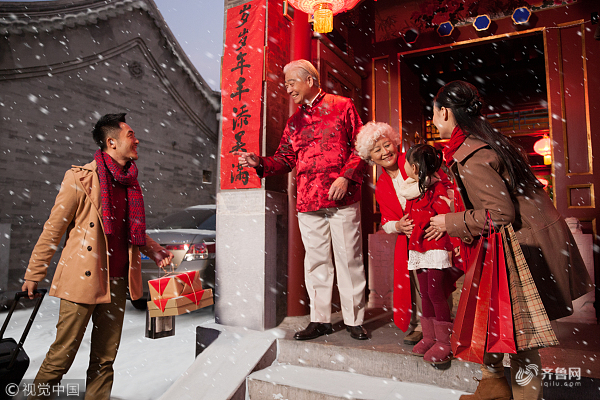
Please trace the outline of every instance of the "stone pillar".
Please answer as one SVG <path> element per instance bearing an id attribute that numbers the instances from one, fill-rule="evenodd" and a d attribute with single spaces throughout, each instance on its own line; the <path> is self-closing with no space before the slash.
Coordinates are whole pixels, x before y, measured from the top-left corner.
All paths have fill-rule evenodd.
<path id="1" fill-rule="evenodd" d="M 275 327 L 287 315 L 287 258 L 288 246 L 287 233 L 288 221 L 287 176 L 281 175 L 262 179 L 260 188 L 254 189 L 220 190 L 217 194 L 217 217 L 215 311 L 216 322 L 220 324 L 245 327 L 256 330 L 265 330 Z M 266 18 L 265 65 L 262 100 L 262 129 L 260 133 L 260 156 L 272 156 L 278 146 L 287 119 L 289 97 L 284 89 L 282 68 L 290 60 L 290 22 L 283 15 L 282 1 L 267 0 Z M 238 0 L 225 0 L 225 10 L 246 2 Z"/>
<path id="2" fill-rule="evenodd" d="M 241 326 L 256 330 L 270 329 L 276 326 L 285 310 L 277 310 L 285 291 L 281 284 L 286 267 L 287 245 L 287 198 L 286 194 L 257 189 L 249 190 L 221 191 L 217 196 L 217 217 L 216 264 L 216 293 L 215 310 L 216 322 L 224 325 Z"/>

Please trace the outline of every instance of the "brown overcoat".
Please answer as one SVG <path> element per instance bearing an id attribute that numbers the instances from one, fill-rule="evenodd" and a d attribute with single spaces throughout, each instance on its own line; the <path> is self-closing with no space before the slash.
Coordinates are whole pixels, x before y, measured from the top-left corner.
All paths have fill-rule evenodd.
<path id="1" fill-rule="evenodd" d="M 483 232 L 487 210 L 496 226 L 512 223 L 516 234 L 550 320 L 573 314 L 572 301 L 593 289 L 593 285 L 570 230 L 543 189 L 530 187 L 523 192 L 511 196 L 507 186 L 508 175 L 502 167 L 497 153 L 482 141 L 468 136 L 453 156 L 456 160 L 451 169 L 467 210 L 462 212 L 446 214 L 445 222 L 448 233 L 454 237 L 460 237 L 465 243 L 469 243 Z"/>
<path id="2" fill-rule="evenodd" d="M 48 294 L 73 302 L 87 304 L 109 303 L 111 299 L 109 280 L 109 258 L 106 246 L 107 240 L 102 223 L 101 192 L 96 163 L 93 161 L 85 166 L 74 166 L 66 172 L 50 216 L 45 225 L 31 256 L 25 276 L 26 280 L 40 282 L 46 275 L 48 266 L 59 245 L 62 236 L 66 233 L 65 244 Z M 135 300 L 142 296 L 143 287 L 141 271 L 141 259 L 140 250 L 154 260 L 162 248 L 146 234 L 146 245 L 142 247 L 129 244 L 129 267 L 128 282 L 131 298 Z"/>

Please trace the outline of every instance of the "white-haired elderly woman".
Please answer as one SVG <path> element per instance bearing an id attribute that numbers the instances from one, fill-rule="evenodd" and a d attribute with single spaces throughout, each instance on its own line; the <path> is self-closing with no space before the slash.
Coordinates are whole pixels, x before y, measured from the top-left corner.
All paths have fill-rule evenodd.
<path id="1" fill-rule="evenodd" d="M 393 295 L 394 323 L 403 331 L 407 331 L 410 323 L 412 330 L 405 338 L 405 344 L 415 345 L 421 338 L 421 331 L 414 331 L 418 321 L 416 309 L 417 295 L 414 289 L 417 285 L 415 277 L 408 270 L 408 241 L 414 227 L 412 218 L 404 212 L 407 201 L 400 193 L 408 189 L 408 177 L 404 168 L 406 154 L 399 151 L 401 142 L 399 133 L 386 123 L 372 121 L 364 125 L 357 136 L 355 148 L 361 158 L 371 165 L 375 164 L 382 167 L 383 171 L 377 181 L 376 188 L 376 198 L 381 214 L 381 222 L 383 230 L 387 233 L 400 233 L 395 246 L 394 267 L 394 291 Z M 452 185 L 445 173 L 441 169 L 438 173 L 445 187 L 452 190 Z M 447 295 L 451 294 L 453 288 L 449 287 Z M 408 288 L 413 288 L 412 296 Z M 432 236 L 432 240 L 439 237 Z M 411 302 L 411 297 L 416 300 Z"/>

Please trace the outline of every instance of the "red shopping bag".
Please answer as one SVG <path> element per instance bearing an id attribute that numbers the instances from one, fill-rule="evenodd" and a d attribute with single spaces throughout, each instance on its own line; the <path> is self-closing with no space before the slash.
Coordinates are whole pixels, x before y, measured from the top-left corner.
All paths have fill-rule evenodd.
<path id="1" fill-rule="evenodd" d="M 482 234 L 470 257 L 469 262 L 454 324 L 454 331 L 451 341 L 454 356 L 465 361 L 483 363 L 484 352 L 507 352 L 516 353 L 514 338 L 514 328 L 512 324 L 512 313 L 501 233 L 495 231 L 491 218 L 488 213 L 487 222 L 489 227 L 487 237 Z"/>
<path id="2" fill-rule="evenodd" d="M 454 330 L 451 339 L 452 352 L 456 358 L 467 361 L 482 363 L 486 345 L 488 315 L 491 284 L 492 280 L 489 265 L 485 263 L 487 246 L 487 241 L 482 237 L 473 251 L 466 274 L 454 324 Z"/>
<path id="3" fill-rule="evenodd" d="M 489 261 L 492 266 L 492 275 L 491 294 L 487 335 L 487 352 L 500 353 L 516 353 L 516 348 L 512 312 L 511 300 L 509 290 L 504 248 L 501 233 L 495 232 L 488 237 L 488 249 Z"/>

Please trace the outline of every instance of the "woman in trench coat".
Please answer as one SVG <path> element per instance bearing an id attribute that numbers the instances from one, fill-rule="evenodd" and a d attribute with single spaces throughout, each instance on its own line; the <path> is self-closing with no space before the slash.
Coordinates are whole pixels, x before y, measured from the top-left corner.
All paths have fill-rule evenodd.
<path id="1" fill-rule="evenodd" d="M 461 197 L 454 201 L 462 201 L 464 211 L 434 216 L 431 221 L 429 238 L 435 239 L 447 231 L 450 236 L 459 238 L 468 245 L 484 230 L 487 211 L 496 227 L 512 223 L 518 239 L 549 318 L 553 320 L 572 314 L 573 310 L 572 301 L 594 288 L 570 230 L 530 168 L 525 154 L 507 138 L 493 128 L 482 114 L 483 100 L 475 87 L 467 82 L 455 81 L 447 84 L 440 89 L 434 101 L 433 121 L 443 139 L 450 139 L 444 151 L 444 158 L 455 180 Z M 540 356 L 537 349 L 511 353 L 512 399 L 534 400 L 542 398 L 542 373 Z M 504 354 L 486 353 L 482 367 L 482 378 L 474 395 L 463 395 L 460 400 L 493 399 L 511 400 L 511 390 L 504 378 L 502 360 Z M 520 385 L 515 378 L 519 369 L 533 378 L 528 384 Z"/>

